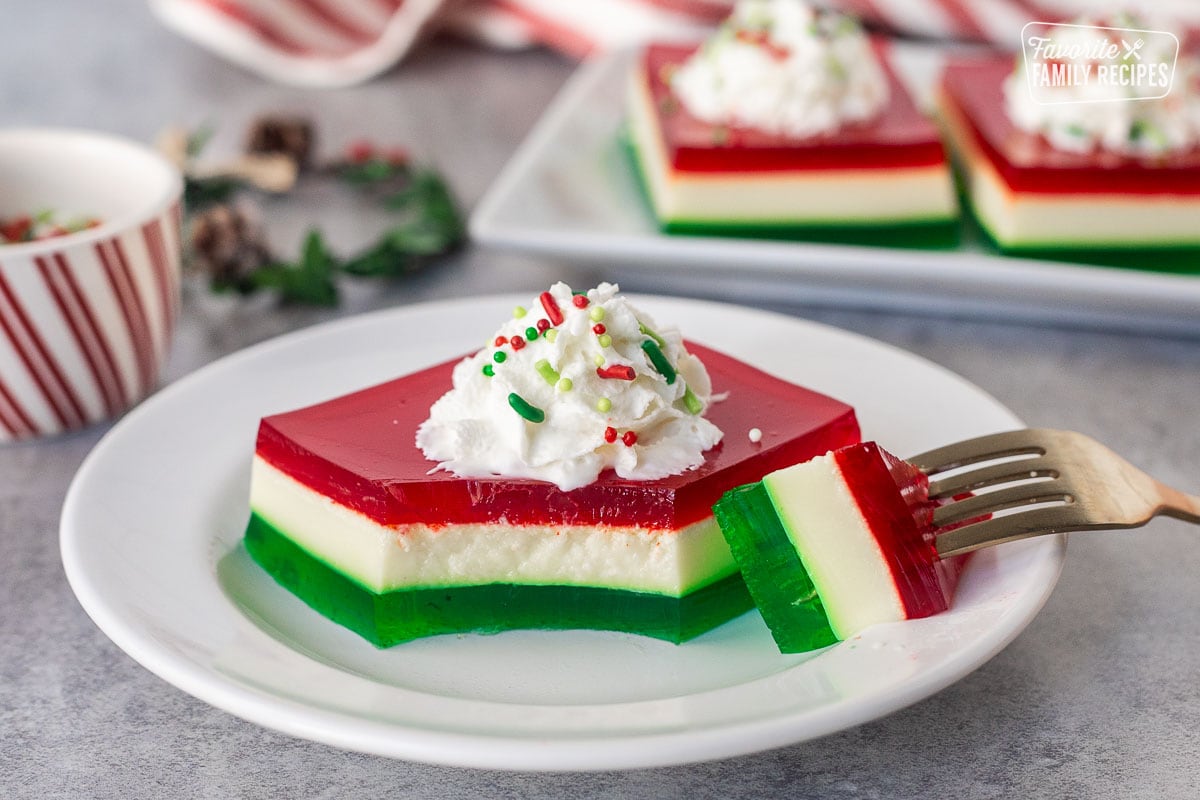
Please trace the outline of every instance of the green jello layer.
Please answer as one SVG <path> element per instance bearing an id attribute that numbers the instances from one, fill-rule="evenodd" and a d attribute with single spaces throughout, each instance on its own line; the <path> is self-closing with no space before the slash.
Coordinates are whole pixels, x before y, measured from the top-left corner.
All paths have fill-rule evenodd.
<path id="1" fill-rule="evenodd" d="M 734 574 L 681 597 L 595 587 L 501 584 L 405 589 L 376 595 L 304 550 L 258 515 L 252 515 L 244 538 L 251 557 L 280 584 L 324 616 L 352 630 L 381 648 L 413 639 L 447 633 L 479 632 L 488 633 L 514 629 L 597 629 L 633 633 L 676 642 L 688 640 L 749 610 L 754 604 L 740 575 Z"/>
<path id="2" fill-rule="evenodd" d="M 961 227 L 958 218 L 936 218 L 905 220 L 801 221 L 767 220 L 730 223 L 716 220 L 689 220 L 681 219 L 659 220 L 659 227 L 665 233 L 680 235 L 711 236 L 818 242 L 825 243 L 941 250 L 954 248 L 959 243 Z M 632 167 L 641 196 L 650 214 L 657 216 L 641 153 L 629 134 L 622 134 L 622 143 Z"/>
<path id="3" fill-rule="evenodd" d="M 1133 245 L 1100 245 L 1094 248 L 1038 242 L 1005 245 L 999 242 L 979 219 L 975 218 L 980 241 L 993 252 L 1009 256 L 1084 265 L 1169 273 L 1190 274 L 1200 273 L 1200 247 L 1193 244 Z"/>
<path id="4" fill-rule="evenodd" d="M 714 507 L 714 513 L 752 596 L 781 651 L 785 653 L 807 652 L 839 641 L 831 627 L 821 600 L 791 540 L 780 521 L 768 491 L 761 481 L 728 491 Z"/>
<path id="5" fill-rule="evenodd" d="M 942 250 L 954 248 L 959 243 L 960 227 L 958 221 L 920 221 L 897 223 L 870 223 L 835 225 L 762 222 L 746 223 L 727 223 L 672 220 L 659 225 L 663 232 L 680 235 L 717 236 L 902 248 Z"/>

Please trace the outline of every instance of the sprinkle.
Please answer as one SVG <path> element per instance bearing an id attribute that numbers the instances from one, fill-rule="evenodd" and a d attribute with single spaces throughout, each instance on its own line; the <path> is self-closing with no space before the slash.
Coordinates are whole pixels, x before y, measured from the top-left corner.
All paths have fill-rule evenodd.
<path id="1" fill-rule="evenodd" d="M 594 334 L 599 335 L 606 333 L 606 326 L 602 323 L 597 323 L 591 327 Z"/>
<path id="2" fill-rule="evenodd" d="M 635 380 L 636 374 L 634 370 L 631 366 L 625 365 L 613 365 L 606 367 L 598 367 L 596 371 L 599 377 L 607 379 L 615 379 L 629 381 Z"/>
<path id="3" fill-rule="evenodd" d="M 618 436 L 617 431 L 614 427 L 608 426 L 604 432 L 604 440 L 609 443 L 615 442 Z"/>
<path id="4" fill-rule="evenodd" d="M 758 443 L 762 441 L 763 436 L 762 432 L 759 428 L 755 427 L 748 430 L 748 438 L 753 443 Z"/>
<path id="5" fill-rule="evenodd" d="M 544 333 L 551 327 L 551 323 L 548 319 L 542 318 L 537 321 L 536 326 L 539 333 Z"/>
<path id="6" fill-rule="evenodd" d="M 606 362 L 606 357 L 602 354 L 599 353 L 594 356 L 593 361 L 598 367 L 603 366 Z"/>
<path id="7" fill-rule="evenodd" d="M 494 347 L 500 347 L 508 343 L 508 338 L 505 336 L 497 336 L 494 341 Z"/>
<path id="8" fill-rule="evenodd" d="M 624 433 L 622 437 L 622 442 L 628 447 L 632 447 L 637 441 L 637 436 L 636 432 L 629 430 Z"/>
<path id="9" fill-rule="evenodd" d="M 639 331 L 644 335 L 648 336 L 654 340 L 659 346 L 661 348 L 666 346 L 666 342 L 659 334 L 639 321 Z"/>
<path id="10" fill-rule="evenodd" d="M 545 418 L 545 412 L 541 409 L 530 404 L 519 395 L 511 392 L 508 396 L 508 401 L 510 405 L 517 414 L 530 422 L 539 423 L 543 422 Z"/>
<path id="11" fill-rule="evenodd" d="M 596 402 L 596 409 L 602 413 L 606 413 L 612 409 L 612 403 L 610 399 L 606 397 L 601 397 Z"/>
<path id="12" fill-rule="evenodd" d="M 537 339 L 539 332 L 536 327 L 532 327 L 527 328 L 525 332 L 527 341 L 533 341 Z"/>
<path id="13" fill-rule="evenodd" d="M 605 309 L 601 306 L 595 306 L 590 309 L 589 314 L 590 319 L 594 322 L 601 322 L 605 317 Z"/>
<path id="14" fill-rule="evenodd" d="M 587 296 L 583 294 L 575 294 L 572 298 L 572 302 L 574 306 L 581 309 L 587 307 L 589 303 Z"/>
<path id="15" fill-rule="evenodd" d="M 612 339 L 610 335 L 605 333 L 598 336 L 598 344 L 603 348 L 609 348 L 612 344 Z"/>
<path id="16" fill-rule="evenodd" d="M 560 377 L 559 373 L 553 368 L 547 359 L 539 359 L 534 365 L 536 370 L 549 385 L 556 385 Z"/>
<path id="17" fill-rule="evenodd" d="M 557 335 L 557 330 L 553 329 L 548 329 L 544 334 L 544 339 L 548 342 L 552 343 L 556 341 Z"/>
<path id="18" fill-rule="evenodd" d="M 570 392 L 573 388 L 573 383 L 571 379 L 563 377 L 559 380 L 556 386 L 557 391 L 563 393 Z"/>
<path id="19" fill-rule="evenodd" d="M 677 375 L 676 371 L 664 354 L 657 343 L 651 339 L 644 340 L 641 346 L 651 363 L 659 373 L 663 375 L 668 385 L 673 384 Z"/>
<path id="20" fill-rule="evenodd" d="M 698 414 L 703 410 L 703 405 L 688 386 L 684 391 L 683 401 L 688 411 L 693 415 Z"/>
<path id="21" fill-rule="evenodd" d="M 523 318 L 527 314 L 527 310 L 523 307 L 518 305 L 513 310 L 513 317 L 517 319 Z"/>
<path id="22" fill-rule="evenodd" d="M 482 368 L 482 374 L 488 377 L 494 377 L 494 370 L 492 364 L 485 364 Z"/>
<path id="23" fill-rule="evenodd" d="M 556 326 L 562 323 L 564 319 L 562 312 L 555 299 L 549 291 L 544 291 L 539 295 L 539 299 L 551 323 Z"/>
<path id="24" fill-rule="evenodd" d="M 513 336 L 510 340 L 510 344 L 514 351 L 518 351 L 522 349 L 526 344 L 524 339 L 519 336 Z"/>
<path id="25" fill-rule="evenodd" d="M 493 354 L 493 360 L 497 363 L 502 363 L 506 360 L 507 356 L 503 351 L 498 351 Z"/>

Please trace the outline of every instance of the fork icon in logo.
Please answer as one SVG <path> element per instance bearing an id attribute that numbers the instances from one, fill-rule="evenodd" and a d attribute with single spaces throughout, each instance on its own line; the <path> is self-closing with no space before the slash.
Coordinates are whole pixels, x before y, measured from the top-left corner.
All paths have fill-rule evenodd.
<path id="1" fill-rule="evenodd" d="M 1122 59 L 1128 61 L 1131 57 L 1136 60 L 1140 61 L 1142 57 L 1138 52 L 1143 46 L 1145 42 L 1140 38 L 1132 45 L 1122 38 L 1120 43 L 1124 48 L 1125 52 Z"/>

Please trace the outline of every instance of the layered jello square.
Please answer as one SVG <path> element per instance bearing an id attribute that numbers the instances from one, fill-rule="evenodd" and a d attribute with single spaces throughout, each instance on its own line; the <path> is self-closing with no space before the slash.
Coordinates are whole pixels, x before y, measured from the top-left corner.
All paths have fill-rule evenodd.
<path id="1" fill-rule="evenodd" d="M 644 49 L 631 75 L 629 86 L 629 134 L 636 162 L 650 205 L 662 228 L 668 232 L 802 238 L 870 244 L 945 246 L 957 241 L 957 206 L 950 166 L 937 126 L 917 106 L 888 63 L 886 43 L 874 42 L 887 86 L 886 101 L 876 116 L 816 135 L 796 137 L 748 126 L 707 123 L 689 112 L 672 90 L 672 77 L 698 50 L 692 45 L 654 44 Z"/>
<path id="2" fill-rule="evenodd" d="M 1127 263 L 1134 257 L 1145 267 L 1174 265 L 1200 269 L 1200 146 L 1158 154 L 1133 155 L 1099 147 L 1068 149 L 1053 144 L 1043 135 L 1017 126 L 1010 113 L 1004 85 L 1015 70 L 1011 56 L 955 61 L 945 68 L 940 105 L 947 137 L 960 167 L 972 213 L 988 237 L 1003 251 Z M 1135 108 L 1129 104 L 1147 101 L 1117 99 L 1076 106 L 1100 114 Z M 1130 126 L 1126 136 L 1151 135 L 1136 124 Z"/>
<path id="3" fill-rule="evenodd" d="M 251 555 L 274 579 L 319 612 L 381 647 L 432 634 L 499 631 L 515 628 L 582 628 L 632 632 L 680 643 L 750 610 L 752 602 L 711 511 L 724 491 L 788 465 L 859 439 L 854 410 L 840 401 L 771 376 L 732 357 L 691 342 L 689 352 L 703 361 L 719 398 L 705 415 L 726 434 L 695 469 L 651 480 L 624 479 L 608 468 L 595 480 L 567 491 L 547 480 L 493 476 L 466 477 L 437 468 L 414 443 L 417 431 L 463 362 L 450 362 L 316 405 L 263 418 L 257 436 L 250 494 L 251 518 L 244 540 Z M 488 360 L 487 369 L 515 362 L 511 339 L 490 353 L 509 352 L 508 360 Z M 638 447 L 632 438 L 614 432 L 613 447 Z M 532 344 L 522 340 L 520 355 L 548 339 L 544 334 Z"/>

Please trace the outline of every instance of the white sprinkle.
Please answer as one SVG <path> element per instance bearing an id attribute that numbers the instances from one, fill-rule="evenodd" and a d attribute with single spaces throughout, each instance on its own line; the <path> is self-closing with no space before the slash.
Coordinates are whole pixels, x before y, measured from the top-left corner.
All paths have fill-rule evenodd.
<path id="1" fill-rule="evenodd" d="M 756 443 L 761 442 L 763 436 L 762 431 L 758 427 L 752 428 L 748 431 L 748 437 L 751 442 Z"/>

